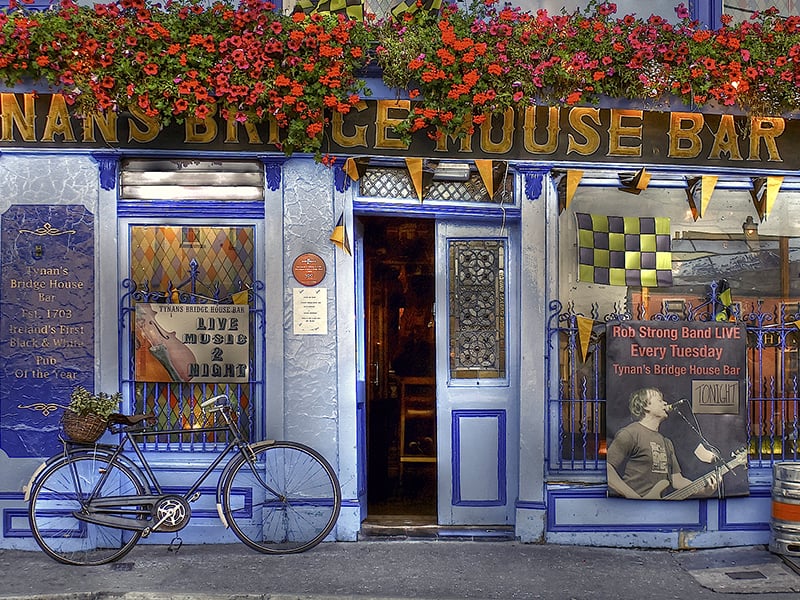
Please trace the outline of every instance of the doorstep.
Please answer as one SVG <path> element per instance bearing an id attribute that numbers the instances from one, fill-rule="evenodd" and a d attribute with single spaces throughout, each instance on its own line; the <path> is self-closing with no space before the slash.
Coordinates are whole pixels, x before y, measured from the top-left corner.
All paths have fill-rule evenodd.
<path id="1" fill-rule="evenodd" d="M 362 524 L 358 537 L 359 541 L 403 541 L 426 540 L 475 541 L 511 541 L 515 539 L 514 528 L 509 526 L 446 526 L 420 523 L 405 516 L 396 517 L 382 517 L 379 521 L 371 522 L 367 521 Z"/>

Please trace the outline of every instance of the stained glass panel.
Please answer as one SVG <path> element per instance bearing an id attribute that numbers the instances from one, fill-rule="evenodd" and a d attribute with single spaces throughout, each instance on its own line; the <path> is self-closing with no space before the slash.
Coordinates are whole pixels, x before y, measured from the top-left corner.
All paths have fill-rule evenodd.
<path id="1" fill-rule="evenodd" d="M 449 245 L 449 272 L 450 376 L 454 379 L 473 379 L 504 378 L 506 374 L 506 328 L 505 245 L 502 240 L 450 240 Z"/>
<path id="2" fill-rule="evenodd" d="M 237 292 L 252 288 L 254 279 L 254 227 L 188 226 L 147 225 L 130 227 L 130 277 L 147 302 L 184 303 L 233 303 Z M 191 429 L 211 425 L 197 403 L 200 399 L 223 393 L 230 397 L 243 432 L 249 436 L 252 427 L 253 365 L 255 344 L 250 344 L 250 382 L 243 384 L 171 381 L 168 376 L 162 381 L 135 382 L 135 411 L 155 413 L 159 429 Z M 198 442 L 209 443 L 220 442 L 210 433 L 201 440 L 182 436 L 161 436 L 153 441 L 157 449 L 170 449 L 174 447 L 195 447 Z M 250 340 L 256 339 L 251 318 Z"/>

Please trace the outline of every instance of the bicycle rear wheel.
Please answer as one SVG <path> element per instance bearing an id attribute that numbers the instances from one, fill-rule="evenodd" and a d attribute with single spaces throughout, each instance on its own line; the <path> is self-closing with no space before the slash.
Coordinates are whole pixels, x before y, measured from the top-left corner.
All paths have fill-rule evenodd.
<path id="1" fill-rule="evenodd" d="M 248 546 L 260 552 L 272 554 L 298 553 L 309 549 L 321 542 L 333 528 L 341 507 L 341 490 L 334 471 L 327 461 L 315 450 L 295 442 L 260 442 L 250 446 L 251 455 L 247 460 L 240 455 L 232 460 L 228 474 L 223 484 L 222 496 L 224 515 L 237 537 Z"/>
<path id="2" fill-rule="evenodd" d="M 82 511 L 82 501 L 88 498 L 104 471 L 108 471 L 108 477 L 95 497 L 108 497 L 146 494 L 145 486 L 127 466 L 109 462 L 108 458 L 88 453 L 73 455 L 53 463 L 43 471 L 33 484 L 30 496 L 29 519 L 33 537 L 42 550 L 57 561 L 65 564 L 81 566 L 100 565 L 119 559 L 131 550 L 141 536 L 141 531 L 131 531 L 90 523 L 74 516 Z"/>

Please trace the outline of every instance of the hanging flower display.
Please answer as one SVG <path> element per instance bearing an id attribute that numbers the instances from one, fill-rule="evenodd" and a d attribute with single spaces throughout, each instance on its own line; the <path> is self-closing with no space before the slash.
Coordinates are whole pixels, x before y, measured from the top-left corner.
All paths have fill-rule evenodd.
<path id="1" fill-rule="evenodd" d="M 237 8 L 223 1 L 206 8 L 197 0 L 178 0 L 162 6 L 147 6 L 143 0 L 127 0 L 88 7 L 75 5 L 74 0 L 63 0 L 59 6 L 39 13 L 19 10 L 0 15 L 0 79 L 10 86 L 27 79 L 50 84 L 81 112 L 133 110 L 164 125 L 189 118 L 203 119 L 217 112 L 240 121 L 273 119 L 282 130 L 280 145 L 288 154 L 294 151 L 319 152 L 324 126 L 332 111 L 346 114 L 365 91 L 365 82 L 354 75 L 365 63 L 366 30 L 360 22 L 333 15 L 280 14 L 265 0 L 242 0 Z"/>
<path id="2" fill-rule="evenodd" d="M 133 0 L 79 7 L 74 0 L 65 0 L 38 13 L 18 6 L 0 14 L 0 81 L 8 86 L 49 84 L 82 114 L 110 111 L 134 111 L 163 125 L 217 115 L 240 122 L 271 120 L 280 132 L 278 144 L 287 154 L 300 150 L 321 157 L 327 123 L 334 113 L 347 114 L 369 91 L 360 71 L 371 61 L 378 62 L 385 85 L 407 92 L 412 102 L 408 117 L 397 125 L 397 133 L 407 140 L 419 130 L 433 137 L 467 134 L 493 115 L 537 105 L 591 104 L 606 96 L 648 103 L 675 96 L 688 106 L 731 106 L 760 115 L 782 115 L 800 108 L 800 16 L 780 17 L 774 9 L 754 14 L 750 20 L 709 30 L 693 20 L 683 3 L 676 8 L 677 18 L 617 16 L 615 3 L 591 2 L 585 10 L 553 15 L 542 9 L 533 14 L 492 0 L 479 0 L 466 10 L 447 4 L 438 11 L 425 10 L 422 3 L 397 17 L 382 21 L 349 19 L 345 14 L 281 14 L 266 0 L 219 1 L 207 7 L 198 0 L 169 0 L 164 6 Z"/>

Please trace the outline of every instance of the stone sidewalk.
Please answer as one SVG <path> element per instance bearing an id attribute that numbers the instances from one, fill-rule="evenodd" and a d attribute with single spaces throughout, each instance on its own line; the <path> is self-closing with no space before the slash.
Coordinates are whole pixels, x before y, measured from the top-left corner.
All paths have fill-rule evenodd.
<path id="1" fill-rule="evenodd" d="M 325 543 L 300 555 L 265 556 L 240 545 L 185 545 L 176 553 L 163 546 L 141 544 L 117 563 L 98 567 L 71 567 L 54 562 L 41 552 L 0 550 L 0 598 L 36 600 L 98 600 L 109 598 L 128 600 L 195 600 L 248 599 L 268 600 L 461 599 L 598 599 L 609 598 L 661 600 L 680 598 L 715 600 L 752 598 L 794 600 L 800 593 L 800 566 L 795 560 L 770 553 L 764 546 L 682 551 L 607 548 L 528 544 L 511 541 L 365 541 L 354 543 Z"/>

